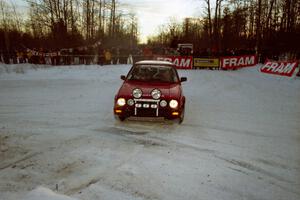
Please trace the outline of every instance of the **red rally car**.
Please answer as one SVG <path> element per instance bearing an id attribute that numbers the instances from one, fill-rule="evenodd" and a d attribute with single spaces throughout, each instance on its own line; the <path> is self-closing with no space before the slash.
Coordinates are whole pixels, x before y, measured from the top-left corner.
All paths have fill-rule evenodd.
<path id="1" fill-rule="evenodd" d="M 174 119 L 178 119 L 180 124 L 184 120 L 185 98 L 182 90 L 181 83 L 187 80 L 186 76 L 179 78 L 175 65 L 169 62 L 163 61 L 146 60 L 144 61 L 140 61 L 134 64 L 127 75 L 127 76 L 122 75 L 121 78 L 124 81 L 117 94 L 114 101 L 114 115 L 122 121 L 129 117 L 138 118 L 155 118 Z"/>

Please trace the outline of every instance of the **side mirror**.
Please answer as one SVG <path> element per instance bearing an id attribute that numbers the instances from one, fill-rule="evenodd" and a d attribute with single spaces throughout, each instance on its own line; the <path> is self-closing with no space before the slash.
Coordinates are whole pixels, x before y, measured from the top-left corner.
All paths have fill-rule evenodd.
<path id="1" fill-rule="evenodd" d="M 125 81 L 126 77 L 125 75 L 121 75 L 120 77 L 123 81 L 124 79 Z"/>
<path id="2" fill-rule="evenodd" d="M 187 77 L 182 77 L 181 76 L 180 81 L 183 82 L 187 81 Z"/>

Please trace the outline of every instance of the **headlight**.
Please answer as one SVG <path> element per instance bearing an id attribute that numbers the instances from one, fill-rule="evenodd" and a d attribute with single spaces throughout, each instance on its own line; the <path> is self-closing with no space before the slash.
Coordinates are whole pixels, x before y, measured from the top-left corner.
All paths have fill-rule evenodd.
<path id="1" fill-rule="evenodd" d="M 134 104 L 134 100 L 133 99 L 129 99 L 128 101 L 127 99 L 127 103 L 129 106 L 133 106 Z"/>
<path id="2" fill-rule="evenodd" d="M 151 93 L 152 98 L 155 99 L 159 99 L 161 96 L 161 91 L 157 89 L 154 89 Z"/>
<path id="3" fill-rule="evenodd" d="M 169 106 L 174 109 L 175 107 L 176 109 L 178 105 L 178 101 L 176 100 L 172 100 L 169 102 Z"/>
<path id="4" fill-rule="evenodd" d="M 161 108 L 162 107 L 166 107 L 167 106 L 167 102 L 164 100 L 163 99 L 160 103 Z"/>
<path id="5" fill-rule="evenodd" d="M 118 106 L 124 106 L 126 104 L 126 100 L 123 98 L 118 98 L 117 103 Z"/>
<path id="6" fill-rule="evenodd" d="M 134 89 L 132 93 L 134 98 L 140 98 L 142 96 L 142 92 L 141 89 L 137 88 L 135 89 Z"/>

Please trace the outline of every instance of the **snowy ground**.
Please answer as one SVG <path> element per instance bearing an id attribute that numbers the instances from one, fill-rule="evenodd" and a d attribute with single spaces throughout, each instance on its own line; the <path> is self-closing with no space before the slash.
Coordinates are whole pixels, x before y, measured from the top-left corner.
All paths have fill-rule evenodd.
<path id="1" fill-rule="evenodd" d="M 51 68 L 41 68 L 28 65 L 9 66 L 0 65 L 0 200 L 22 199 L 27 200 L 68 200 L 72 199 L 85 200 L 180 200 L 184 199 L 223 200 L 241 199 L 246 200 L 300 200 L 300 78 L 283 78 L 260 73 L 258 67 L 243 69 L 236 71 L 211 71 L 207 70 L 179 71 L 181 75 L 188 77 L 188 82 L 184 82 L 184 89 L 187 100 L 186 105 L 186 118 L 182 125 L 165 122 L 118 122 L 113 118 L 112 111 L 114 95 L 121 84 L 120 75 L 127 73 L 129 66 L 67 66 Z"/>

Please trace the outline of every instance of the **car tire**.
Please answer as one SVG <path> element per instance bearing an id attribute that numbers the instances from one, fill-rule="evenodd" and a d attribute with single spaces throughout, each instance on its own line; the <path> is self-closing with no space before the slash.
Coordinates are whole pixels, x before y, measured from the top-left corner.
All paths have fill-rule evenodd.
<path id="1" fill-rule="evenodd" d="M 120 116 L 118 117 L 120 121 L 123 121 L 127 118 Z"/>
<path id="2" fill-rule="evenodd" d="M 124 121 L 126 118 L 122 116 L 114 115 L 115 120 Z"/>
<path id="3" fill-rule="evenodd" d="M 179 119 L 178 123 L 181 124 L 183 122 L 185 113 L 185 108 L 183 107 L 181 114 L 179 118 Z"/>

